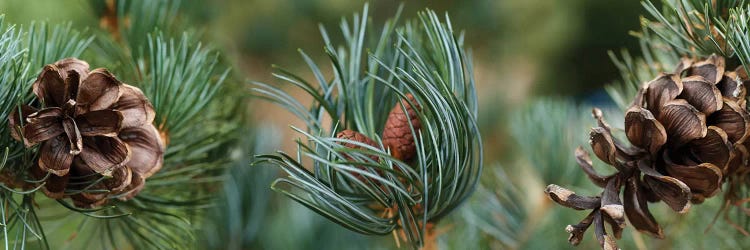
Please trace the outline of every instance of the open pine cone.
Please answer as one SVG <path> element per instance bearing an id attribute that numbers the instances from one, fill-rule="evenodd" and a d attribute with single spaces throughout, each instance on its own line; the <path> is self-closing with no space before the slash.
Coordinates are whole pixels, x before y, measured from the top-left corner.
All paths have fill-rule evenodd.
<path id="1" fill-rule="evenodd" d="M 593 113 L 598 122 L 598 127 L 593 128 L 590 134 L 591 147 L 598 158 L 616 168 L 617 172 L 606 177 L 596 172 L 587 153 L 580 147 L 576 152 L 577 162 L 592 182 L 605 189 L 599 197 L 580 196 L 571 191 L 553 184 L 547 187 L 546 192 L 552 200 L 564 206 L 580 210 L 592 210 L 588 217 L 576 225 L 570 225 L 565 229 L 571 234 L 569 240 L 573 245 L 577 245 L 590 225 L 595 224 L 597 237 L 602 247 L 608 249 L 617 248 L 613 238 L 604 230 L 604 221 L 611 225 L 615 238 L 620 238 L 626 216 L 632 225 L 638 230 L 659 238 L 664 238 L 662 230 L 649 210 L 647 203 L 662 201 L 675 211 L 682 213 L 687 212 L 691 204 L 698 204 L 718 193 L 725 177 L 747 167 L 748 154 L 746 145 L 750 127 L 750 116 L 746 110 L 744 82 L 749 80 L 741 65 L 736 71 L 726 71 L 724 58 L 713 55 L 703 61 L 695 62 L 684 58 L 674 73 L 661 74 L 640 89 L 632 105 L 625 114 L 625 134 L 632 147 L 612 136 L 610 126 L 604 121 L 600 110 L 595 109 Z M 624 187 L 623 197 L 619 196 Z"/>
<path id="2" fill-rule="evenodd" d="M 31 169 L 30 175 L 39 179 L 48 175 L 43 191 L 52 199 L 71 197 L 75 205 L 81 207 L 91 207 L 105 204 L 108 198 L 118 197 L 125 200 L 134 197 L 143 187 L 146 179 L 161 169 L 165 147 L 159 133 L 152 123 L 155 116 L 154 109 L 144 94 L 136 87 L 122 83 L 105 69 L 90 70 L 86 61 L 70 58 L 45 66 L 33 86 L 33 92 L 43 105 L 40 109 L 23 104 L 9 116 L 12 136 L 29 147 L 40 144 L 38 164 Z"/>

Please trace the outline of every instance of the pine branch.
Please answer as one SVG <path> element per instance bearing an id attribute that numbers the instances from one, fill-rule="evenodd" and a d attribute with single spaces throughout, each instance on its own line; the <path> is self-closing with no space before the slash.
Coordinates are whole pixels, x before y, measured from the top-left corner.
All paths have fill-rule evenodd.
<path id="1" fill-rule="evenodd" d="M 609 95 L 622 110 L 626 110 L 631 104 L 633 98 L 644 83 L 650 81 L 653 77 L 661 72 L 666 72 L 674 68 L 680 61 L 680 56 L 675 50 L 671 49 L 669 44 L 653 36 L 648 28 L 645 25 L 640 33 L 632 32 L 631 34 L 639 39 L 641 57 L 633 57 L 628 50 L 622 50 L 620 58 L 610 50 L 609 55 L 611 59 L 620 72 L 622 78 L 621 83 L 617 81 L 604 87 Z M 644 19 L 642 23 L 648 23 Z"/>
<path id="2" fill-rule="evenodd" d="M 121 32 L 122 40 L 126 42 L 130 48 L 137 50 L 146 46 L 146 42 L 151 40 L 149 36 L 156 31 L 166 32 L 169 37 L 177 37 L 181 31 L 187 30 L 179 17 L 182 1 L 175 1 L 159 0 L 155 1 L 141 0 L 130 0 L 128 1 L 115 1 L 116 6 L 115 11 L 119 21 L 116 28 Z"/>
<path id="3" fill-rule="evenodd" d="M 2 85 L 0 85 L 0 98 L 4 101 L 0 103 L 0 119 L 4 121 L 8 121 L 8 115 L 16 108 L 18 104 L 29 102 L 32 95 L 27 91 L 30 86 L 27 76 L 28 67 L 23 67 L 24 57 L 27 51 L 23 43 L 24 32 L 12 25 L 7 25 L 4 20 L 4 16 L 0 16 L 0 29 L 3 33 L 0 36 L 0 81 L 2 81 Z M 0 126 L 0 141 L 5 153 L 10 153 L 10 159 L 12 163 L 22 152 L 22 145 L 17 144 L 10 135 L 10 128 L 7 126 Z M 8 164 L 14 166 L 19 164 Z M 9 159 L 5 158 L 4 162 Z"/>
<path id="4" fill-rule="evenodd" d="M 509 125 L 511 134 L 515 140 L 515 146 L 517 144 L 522 157 L 518 160 L 525 161 L 539 174 L 545 183 L 557 183 L 562 182 L 577 185 L 584 183 L 585 179 L 577 168 L 567 167 L 576 165 L 576 159 L 572 153 L 577 146 L 587 144 L 588 137 L 585 131 L 594 125 L 590 107 L 578 106 L 567 100 L 553 100 L 540 100 L 533 102 L 526 107 L 513 113 L 511 121 Z M 543 138 L 545 139 L 533 140 L 529 138 Z M 536 159 L 545 159 L 540 161 Z"/>
<path id="5" fill-rule="evenodd" d="M 515 139 L 512 143 L 518 147 L 512 152 L 519 156 L 513 159 L 513 164 L 508 166 L 493 166 L 494 172 L 483 177 L 482 185 L 467 207 L 462 210 L 462 219 L 468 224 L 465 233 L 476 229 L 484 242 L 479 245 L 511 249 L 555 248 L 560 246 L 555 241 L 565 242 L 563 230 L 553 227 L 576 219 L 575 214 L 564 211 L 560 212 L 555 210 L 541 192 L 535 195 L 532 187 L 537 183 L 566 183 L 580 188 L 582 193 L 593 192 L 593 188 L 580 173 L 580 169 L 576 167 L 576 159 L 573 153 L 579 145 L 587 144 L 588 135 L 582 132 L 594 125 L 594 121 L 591 117 L 591 108 L 575 104 L 569 100 L 547 99 L 532 101 L 528 106 L 516 110 L 510 115 L 509 126 L 511 135 Z M 457 236 L 446 236 L 450 245 L 461 244 L 461 238 L 453 239 Z M 602 172 L 612 172 L 608 168 Z M 537 240 L 543 236 L 545 241 Z M 618 113 L 614 111 L 606 113 Z"/>
<path id="6" fill-rule="evenodd" d="M 748 40 L 748 24 L 747 20 L 748 2 L 743 0 L 724 0 L 716 1 L 694 0 L 682 0 L 676 1 L 662 0 L 663 7 L 661 11 L 650 1 L 644 1 L 642 4 L 648 13 L 652 16 L 655 20 L 642 20 L 645 34 L 647 28 L 655 33 L 655 38 L 641 38 L 648 42 L 667 43 L 670 48 L 682 56 L 703 57 L 716 54 L 729 58 L 736 58 L 745 66 L 750 60 L 750 40 Z"/>
<path id="7" fill-rule="evenodd" d="M 225 83 L 229 71 L 220 59 L 216 51 L 204 47 L 187 32 L 177 39 L 168 35 L 176 31 L 172 29 L 177 3 L 164 1 L 148 1 L 149 4 L 120 2 L 122 12 L 118 14 L 127 42 L 117 42 L 107 33 L 97 32 L 97 46 L 91 46 L 100 53 L 85 54 L 103 65 L 120 65 L 121 72 L 114 71 L 129 83 L 141 87 L 152 102 L 157 113 L 157 123 L 165 138 L 170 138 L 162 170 L 150 178 L 144 190 L 136 198 L 125 201 L 111 199 L 107 206 L 93 209 L 80 209 L 65 200 L 53 201 L 34 194 L 44 186 L 50 175 L 38 180 L 25 176 L 36 159 L 36 148 L 25 149 L 22 144 L 12 139 L 7 126 L 0 126 L 5 157 L 0 169 L 13 172 L 31 186 L 17 189 L 7 179 L 0 193 L 6 208 L 3 214 L 5 244 L 21 249 L 28 243 L 40 244 L 40 248 L 49 248 L 47 236 L 51 237 L 51 242 L 67 242 L 64 247 L 81 248 L 92 243 L 107 248 L 131 246 L 140 249 L 163 249 L 186 248 L 196 240 L 194 228 L 203 218 L 214 197 L 211 191 L 221 184 L 223 170 L 233 160 L 229 155 L 234 149 L 242 115 L 237 114 L 242 106 L 243 97 Z M 50 26 L 44 23 L 31 25 L 27 34 L 12 26 L 0 25 L 0 78 L 3 82 L 0 96 L 4 97 L 0 114 L 3 121 L 8 121 L 7 115 L 19 104 L 28 104 L 37 102 L 29 89 L 42 66 L 66 57 L 80 57 L 92 42 L 93 38 L 71 28 L 71 24 Z M 95 193 L 94 186 L 106 178 L 99 178 L 95 181 L 80 183 L 84 190 L 67 190 L 68 194 L 85 191 Z M 59 211 L 60 206 L 70 210 L 41 221 L 34 211 Z M 65 227 L 46 236 L 43 229 Z M 228 94 L 239 97 L 228 101 L 217 97 Z M 166 31 L 154 31 L 153 26 L 163 27 Z"/>
<path id="8" fill-rule="evenodd" d="M 747 1 L 716 1 L 683 0 L 679 1 L 662 1 L 663 8 L 659 10 L 650 2 L 643 3 L 646 10 L 655 20 L 642 19 L 642 32 L 633 34 L 641 41 L 641 57 L 632 57 L 628 51 L 623 52 L 620 60 L 613 53 L 609 54 L 621 72 L 623 81 L 608 87 L 608 91 L 618 105 L 624 109 L 635 105 L 640 108 L 642 104 L 632 104 L 631 99 L 640 90 L 644 90 L 647 83 L 663 72 L 677 72 L 680 78 L 682 71 L 675 71 L 676 66 L 684 60 L 700 60 L 714 54 L 721 56 L 721 74 L 724 74 L 726 60 L 726 72 L 732 73 L 732 68 L 749 61 L 746 57 L 747 32 L 743 14 L 748 7 Z M 745 221 L 747 214 L 736 213 L 749 205 L 739 202 L 746 193 L 747 182 L 743 179 L 747 175 L 743 172 L 738 174 L 726 174 L 720 178 L 725 185 L 726 203 L 718 208 L 720 216 L 726 220 L 720 231 L 733 224 L 725 210 L 729 209 L 736 214 L 739 221 Z M 690 220 L 680 220 L 687 225 L 706 225 L 705 212 L 696 212 L 694 208 L 691 212 L 703 217 L 704 221 L 694 217 Z M 721 245 L 730 246 L 736 243 L 731 240 L 702 240 L 700 244 L 716 246 Z M 635 243 L 644 246 L 644 240 L 639 236 L 633 235 L 638 239 Z M 664 218 L 673 218 L 667 213 L 654 213 Z M 747 225 L 736 226 L 738 232 L 742 232 Z M 712 205 L 702 206 L 701 210 L 710 209 Z M 651 244 L 671 244 L 654 242 L 646 240 Z M 682 233 L 684 231 L 676 230 L 672 234 Z M 608 126 L 600 124 L 600 128 Z M 667 239 L 677 236 L 671 235 Z M 600 245 L 604 243 L 600 238 Z M 746 100 L 737 100 L 743 103 Z M 624 244 L 633 244 L 626 241 Z"/>
<path id="9" fill-rule="evenodd" d="M 522 184 L 516 183 L 514 180 L 524 177 L 515 177 L 511 176 L 500 166 L 493 166 L 494 175 L 489 175 L 490 181 L 480 187 L 472 200 L 466 208 L 462 210 L 462 217 L 469 226 L 477 228 L 484 235 L 489 235 L 492 241 L 496 242 L 504 249 L 520 249 L 524 244 L 522 235 L 528 226 L 530 208 L 526 207 L 528 203 L 528 193 L 522 188 Z M 496 245 L 494 244 L 484 243 L 488 245 Z"/>
<path id="10" fill-rule="evenodd" d="M 102 59 L 107 59 L 103 62 L 111 64 L 109 68 L 126 76 L 126 80 L 143 81 L 139 67 L 143 66 L 133 59 L 137 57 L 146 57 L 155 36 L 160 36 L 164 39 L 175 39 L 186 33 L 194 33 L 186 19 L 181 17 L 182 0 L 169 1 L 165 0 L 116 0 L 98 1 L 91 1 L 92 9 L 98 10 L 101 30 L 98 30 L 98 38 L 92 47 L 98 54 L 105 55 Z"/>
<path id="11" fill-rule="evenodd" d="M 310 106 L 304 105 L 279 88 L 265 83 L 255 83 L 254 91 L 261 97 L 278 104 L 307 123 L 306 129 L 292 128 L 304 137 L 297 142 L 298 150 L 296 157 L 282 152 L 275 155 L 260 155 L 256 163 L 265 162 L 281 167 L 290 176 L 276 180 L 271 187 L 346 228 L 359 233 L 384 235 L 398 229 L 409 243 L 416 247 L 422 245 L 428 223 L 434 223 L 460 205 L 474 190 L 482 164 L 481 145 L 476 124 L 476 97 L 469 54 L 464 51 L 461 37 L 455 37 L 448 19 L 443 24 L 434 12 L 428 11 L 419 14 L 419 18 L 396 27 L 399 15 L 385 23 L 380 37 L 371 38 L 367 31 L 371 31 L 366 6 L 363 15 L 355 14 L 351 23 L 343 19 L 341 26 L 346 46 L 336 49 L 332 43 L 327 31 L 321 28 L 327 54 L 332 63 L 334 75 L 332 80 L 326 81 L 319 67 L 313 63 L 305 53 L 300 53 L 310 67 L 317 82 L 312 84 L 290 72 L 280 69 L 276 77 L 303 90 L 315 99 Z M 408 94 L 413 95 L 422 105 L 422 111 L 416 111 L 416 117 L 422 124 L 422 130 L 415 131 L 413 123 L 409 124 L 417 150 L 417 160 L 409 164 L 396 159 L 385 149 L 379 136 L 390 110 L 384 103 L 394 103 Z M 358 131 L 374 139 L 377 145 L 369 145 L 352 140 L 332 138 L 343 129 Z M 326 117 L 334 121 L 328 129 L 324 127 Z M 314 163 L 310 169 L 302 164 L 309 159 Z M 415 107 L 416 103 L 408 102 L 400 108 Z M 350 148 L 342 145 L 355 145 L 359 148 Z M 371 55 L 363 57 L 368 50 Z"/>
<path id="12" fill-rule="evenodd" d="M 512 136 L 517 140 L 514 145 L 521 146 L 518 159 L 513 162 L 515 167 L 492 167 L 496 172 L 484 176 L 481 187 L 461 213 L 457 227 L 465 221 L 468 225 L 466 229 L 450 231 L 453 235 L 444 236 L 451 247 L 463 246 L 463 234 L 470 234 L 471 230 L 477 230 L 486 242 L 477 243 L 482 247 L 495 247 L 513 249 L 545 249 L 558 248 L 567 239 L 563 227 L 582 218 L 589 211 L 572 211 L 555 208 L 545 197 L 541 201 L 528 194 L 535 183 L 563 183 L 575 187 L 575 191 L 581 195 L 595 194 L 598 190 L 584 178 L 574 161 L 573 152 L 577 146 L 588 144 L 586 131 L 594 122 L 587 107 L 580 107 L 563 100 L 543 100 L 533 102 L 529 107 L 517 110 L 510 120 Z M 626 229 L 617 244 L 623 249 L 646 248 L 671 248 L 678 249 L 694 247 L 736 248 L 745 236 L 725 221 L 726 213 L 720 213 L 724 208 L 722 199 L 714 198 L 695 208 L 685 215 L 678 215 L 665 206 L 651 206 L 652 212 L 668 230 L 668 239 L 656 239 L 632 229 Z M 604 112 L 614 130 L 621 132 L 623 121 L 610 119 L 618 117 L 619 110 Z M 586 239 L 576 248 L 587 249 L 597 248 L 597 242 Z M 600 174 L 613 171 L 604 167 L 604 163 L 594 158 L 594 166 Z M 704 232 L 708 235 L 720 235 L 715 237 L 693 237 Z M 745 219 L 735 221 L 736 225 L 743 225 Z"/>
<path id="13" fill-rule="evenodd" d="M 267 217 L 280 213 L 271 209 L 273 202 L 271 192 L 267 187 L 273 180 L 277 174 L 276 170 L 267 166 L 248 167 L 247 163 L 251 161 L 251 155 L 247 154 L 237 161 L 226 173 L 226 180 L 223 184 L 222 197 L 217 200 L 217 205 L 213 207 L 204 226 L 200 230 L 202 236 L 200 242 L 205 249 L 238 249 L 261 248 L 264 240 L 261 235 L 264 231 L 268 231 Z M 279 131 L 267 127 L 258 129 L 249 129 L 245 134 L 252 134 L 243 138 L 242 143 L 242 152 L 252 152 L 256 153 L 265 152 L 278 146 Z"/>
<path id="14" fill-rule="evenodd" d="M 194 228 L 202 219 L 215 197 L 210 190 L 217 188 L 224 179 L 222 172 L 234 160 L 227 156 L 233 152 L 241 115 L 237 115 L 241 102 L 228 103 L 218 94 L 231 91 L 223 84 L 229 71 L 222 66 L 215 51 L 203 47 L 186 34 L 177 42 L 159 33 L 150 33 L 148 51 L 132 59 L 138 65 L 138 75 L 142 80 L 137 84 L 151 100 L 157 115 L 155 122 L 160 130 L 169 140 L 163 168 L 148 180 L 143 191 L 132 200 L 113 203 L 114 209 L 103 211 L 103 217 L 109 219 L 89 221 L 85 227 L 100 227 L 106 229 L 87 236 L 106 245 L 119 247 L 129 245 L 140 249 L 157 248 L 162 249 L 187 248 L 196 241 Z M 122 238 L 129 239 L 123 243 Z"/>

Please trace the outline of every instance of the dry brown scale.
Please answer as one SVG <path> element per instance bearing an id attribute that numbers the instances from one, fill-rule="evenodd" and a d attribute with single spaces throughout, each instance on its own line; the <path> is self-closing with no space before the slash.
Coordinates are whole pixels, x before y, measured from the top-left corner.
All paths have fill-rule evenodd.
<path id="1" fill-rule="evenodd" d="M 571 191 L 553 184 L 548 186 L 546 192 L 550 198 L 561 205 L 579 210 L 591 210 L 590 214 L 578 224 L 567 226 L 566 231 L 570 233 L 569 242 L 574 245 L 579 244 L 585 231 L 593 224 L 597 238 L 603 249 L 618 249 L 614 238 L 620 238 L 625 225 L 625 217 L 638 230 L 658 238 L 664 238 L 663 230 L 649 211 L 648 202 L 662 201 L 675 211 L 681 213 L 687 212 L 692 204 L 699 204 L 718 193 L 722 184 L 731 176 L 747 169 L 750 128 L 750 114 L 746 111 L 745 84 L 749 79 L 742 66 L 733 71 L 726 71 L 724 58 L 713 55 L 702 61 L 683 59 L 674 72 L 661 74 L 641 88 L 625 115 L 625 133 L 630 145 L 620 141 L 612 135 L 612 130 L 602 117 L 601 111 L 594 108 L 593 115 L 599 123 L 590 133 L 590 144 L 597 157 L 616 169 L 616 173 L 608 176 L 601 175 L 595 171 L 588 153 L 580 147 L 575 151 L 578 164 L 591 181 L 605 190 L 597 197 L 580 196 Z M 614 235 L 609 235 L 605 229 L 605 222 L 611 226 Z"/>
<path id="2" fill-rule="evenodd" d="M 39 108 L 21 104 L 9 117 L 9 124 L 14 138 L 29 147 L 39 145 L 39 158 L 28 174 L 33 180 L 47 177 L 43 191 L 49 197 L 55 199 L 70 197 L 77 207 L 95 207 L 105 204 L 110 197 L 126 200 L 135 196 L 143 187 L 146 179 L 158 171 L 162 167 L 165 145 L 153 123 L 155 112 L 147 97 L 136 87 L 122 83 L 104 68 L 90 70 L 87 62 L 73 58 L 68 58 L 46 66 L 33 85 L 33 91 L 41 104 Z M 104 179 L 93 185 L 89 185 L 104 177 Z"/>

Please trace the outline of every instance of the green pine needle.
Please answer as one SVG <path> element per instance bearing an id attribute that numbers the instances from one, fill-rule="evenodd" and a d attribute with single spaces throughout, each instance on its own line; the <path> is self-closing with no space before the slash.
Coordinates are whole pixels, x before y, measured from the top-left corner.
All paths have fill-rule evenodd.
<path id="1" fill-rule="evenodd" d="M 462 38 L 454 34 L 447 15 L 444 22 L 432 11 L 420 12 L 418 18 L 398 26 L 400 13 L 384 24 L 379 36 L 373 36 L 366 5 L 362 14 L 355 14 L 351 21 L 343 19 L 340 25 L 345 45 L 337 48 L 332 43 L 327 31 L 321 27 L 325 52 L 332 63 L 333 75 L 329 81 L 305 52 L 299 52 L 313 73 L 314 83 L 278 67 L 277 78 L 302 90 L 313 98 L 312 104 L 304 105 L 280 88 L 269 84 L 253 82 L 253 90 L 259 97 L 278 104 L 306 123 L 306 129 L 292 128 L 303 137 L 297 141 L 298 150 L 295 157 L 284 152 L 273 155 L 259 155 L 255 164 L 266 163 L 282 168 L 290 176 L 278 179 L 272 185 L 272 189 L 283 194 L 332 221 L 353 231 L 365 234 L 386 235 L 397 229 L 403 230 L 409 244 L 415 247 L 422 246 L 428 222 L 435 222 L 455 209 L 474 191 L 482 165 L 482 147 L 476 123 L 477 103 L 470 54 L 463 49 Z M 383 103 L 398 103 L 409 92 L 422 104 L 422 110 L 416 113 L 423 127 L 417 132 L 410 123 L 417 148 L 417 160 L 411 165 L 395 160 L 383 147 L 379 136 L 391 107 Z M 375 147 L 354 141 L 332 138 L 341 129 L 352 129 L 373 138 L 379 145 Z M 385 216 L 367 207 L 372 204 L 397 209 L 390 215 Z M 353 149 L 341 146 L 345 143 L 357 145 L 363 149 Z M 325 118 L 333 119 L 333 123 L 325 128 Z M 301 163 L 309 160 L 313 163 L 309 168 Z M 413 210 L 418 203 L 425 211 Z"/>

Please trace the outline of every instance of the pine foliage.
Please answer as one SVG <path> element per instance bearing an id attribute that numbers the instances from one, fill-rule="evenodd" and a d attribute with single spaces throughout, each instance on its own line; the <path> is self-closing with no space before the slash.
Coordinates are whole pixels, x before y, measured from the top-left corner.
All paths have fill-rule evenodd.
<path id="1" fill-rule="evenodd" d="M 155 124 L 169 141 L 162 170 L 150 178 L 143 192 L 134 199 L 110 202 L 107 206 L 94 209 L 81 209 L 64 200 L 51 200 L 36 194 L 45 180 L 27 180 L 38 185 L 34 188 L 21 191 L 5 187 L 0 193 L 6 208 L 2 214 L 3 235 L 6 249 L 27 247 L 47 249 L 74 248 L 99 246 L 103 249 L 131 247 L 138 249 L 160 249 L 189 248 L 196 239 L 195 233 L 214 198 L 212 191 L 220 186 L 223 176 L 223 169 L 233 161 L 230 155 L 235 149 L 237 135 L 243 116 L 237 112 L 242 105 L 241 96 L 230 102 L 218 96 L 235 93 L 227 82 L 230 77 L 228 68 L 220 58 L 217 51 L 203 46 L 194 32 L 179 33 L 180 27 L 179 1 L 117 1 L 114 15 L 108 17 L 118 21 L 115 29 L 86 31 L 74 30 L 70 24 L 56 25 L 37 23 L 25 29 L 3 23 L 0 27 L 0 67 L 2 106 L 0 119 L 7 122 L 7 114 L 19 104 L 32 103 L 31 84 L 43 66 L 63 58 L 72 57 L 84 58 L 109 69 L 126 82 L 141 88 L 151 101 L 157 113 Z M 25 173 L 35 159 L 36 149 L 27 149 L 11 138 L 7 126 L 0 126 L 0 138 L 3 144 L 2 170 L 17 173 Z"/>
<path id="2" fill-rule="evenodd" d="M 256 82 L 253 90 L 261 97 L 280 105 L 306 123 L 306 129 L 292 128 L 303 136 L 297 141 L 298 151 L 296 156 L 281 152 L 275 155 L 261 155 L 257 163 L 266 162 L 280 167 L 290 175 L 276 180 L 271 187 L 342 226 L 358 233 L 384 235 L 400 230 L 408 243 L 415 247 L 423 245 L 427 224 L 438 220 L 446 215 L 468 198 L 475 188 L 482 165 L 482 147 L 476 123 L 477 104 L 470 55 L 463 48 L 463 38 L 455 34 L 448 18 L 443 21 L 432 11 L 421 12 L 418 18 L 400 23 L 400 14 L 385 23 L 379 32 L 371 26 L 366 5 L 362 14 L 355 14 L 351 21 L 343 20 L 340 27 L 346 45 L 337 48 L 333 45 L 326 29 L 321 28 L 325 49 L 333 68 L 332 80 L 327 80 L 322 71 L 303 51 L 299 52 L 316 78 L 310 82 L 280 67 L 274 75 L 281 80 L 304 91 L 314 99 L 312 105 L 304 105 L 277 86 Z M 412 94 L 424 105 L 417 115 L 424 128 L 415 134 L 418 156 L 413 166 L 393 158 L 382 146 L 374 147 L 351 140 L 338 139 L 333 136 L 342 129 L 352 129 L 373 138 L 381 145 L 379 134 L 391 109 L 382 103 L 396 103 L 408 93 Z M 372 204 L 397 210 L 385 215 L 376 213 L 370 208 Z M 353 149 L 341 145 L 347 143 L 364 147 Z M 304 164 L 307 160 L 313 163 L 308 169 Z M 420 206 L 424 211 L 417 211 L 414 206 Z M 334 121 L 327 125 L 325 119 Z"/>
<path id="3" fill-rule="evenodd" d="M 549 200 L 535 205 L 516 197 L 514 190 L 521 190 L 542 180 L 543 185 L 550 183 L 564 183 L 584 195 L 593 195 L 599 191 L 588 183 L 574 162 L 573 153 L 579 145 L 590 151 L 586 145 L 587 125 L 596 122 L 590 115 L 590 108 L 581 108 L 568 102 L 543 100 L 533 103 L 532 108 L 516 111 L 521 115 L 511 120 L 510 126 L 521 149 L 519 159 L 513 162 L 518 167 L 507 167 L 516 177 L 508 178 L 507 170 L 488 176 L 481 190 L 474 199 L 490 203 L 475 202 L 463 212 L 469 222 L 481 229 L 490 246 L 513 249 L 547 249 L 558 248 L 567 244 L 564 226 L 585 216 L 585 212 L 561 211 L 549 205 Z M 612 110 L 607 117 L 621 136 L 624 122 L 610 119 L 622 116 L 640 87 L 661 72 L 671 71 L 682 57 L 699 58 L 715 54 L 727 57 L 727 68 L 747 64 L 748 36 L 747 27 L 748 1 L 737 1 L 666 0 L 656 4 L 650 1 L 641 2 L 649 18 L 641 18 L 642 29 L 631 33 L 640 43 L 639 54 L 624 50 L 620 53 L 610 52 L 610 56 L 621 73 L 621 80 L 607 86 L 607 91 L 619 110 Z M 708 200 L 685 215 L 676 214 L 663 205 L 652 205 L 652 212 L 665 226 L 666 240 L 654 239 L 631 228 L 627 228 L 618 244 L 623 249 L 681 249 L 704 248 L 737 249 L 747 246 L 747 203 L 736 202 L 748 196 L 746 177 L 738 177 L 741 181 L 731 182 L 722 189 L 724 193 L 734 197 L 718 197 Z M 578 249 L 600 248 L 588 235 Z M 533 168 L 530 175 L 525 169 L 528 165 Z M 595 158 L 594 166 L 604 165 Z M 552 128 L 556 135 L 544 132 Z M 605 168 L 601 168 L 599 173 L 609 173 Z M 543 216 L 541 220 L 528 214 Z M 536 213 L 540 208 L 546 212 Z M 547 230 L 556 226 L 556 230 Z"/>

